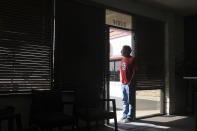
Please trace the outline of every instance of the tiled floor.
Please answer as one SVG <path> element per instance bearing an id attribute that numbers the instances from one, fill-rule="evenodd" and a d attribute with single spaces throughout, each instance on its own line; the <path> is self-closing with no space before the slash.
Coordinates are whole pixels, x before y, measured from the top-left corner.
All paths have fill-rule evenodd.
<path id="1" fill-rule="evenodd" d="M 118 122 L 119 131 L 195 131 L 194 126 L 195 128 L 195 124 L 194 119 L 193 117 L 181 116 L 157 116 L 155 117 L 149 118 L 137 120 L 133 122 L 125 124 L 125 123 Z M 92 128 L 91 131 L 113 131 L 114 129 L 114 127 L 112 123 L 110 126 L 106 126 L 102 127 Z"/>
<path id="2" fill-rule="evenodd" d="M 135 122 L 140 123 L 145 125 L 143 127 L 138 130 L 141 131 L 195 131 L 195 122 L 193 117 L 181 116 L 158 116 L 156 117 L 149 118 L 145 119 L 142 119 Z"/>

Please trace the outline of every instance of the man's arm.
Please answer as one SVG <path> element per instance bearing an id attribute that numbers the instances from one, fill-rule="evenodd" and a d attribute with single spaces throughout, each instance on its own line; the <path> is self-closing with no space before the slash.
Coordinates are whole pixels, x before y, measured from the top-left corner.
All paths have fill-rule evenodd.
<path id="1" fill-rule="evenodd" d="M 130 80 L 128 84 L 129 85 L 134 85 L 135 81 L 135 72 L 133 72 Z"/>
<path id="2" fill-rule="evenodd" d="M 132 73 L 131 81 L 133 81 L 135 77 L 135 72 Z"/>
<path id="3" fill-rule="evenodd" d="M 136 71 L 138 71 L 138 65 L 136 59 L 134 59 L 134 64 L 133 62 L 134 67 L 132 71 L 133 72 L 131 77 L 130 84 L 135 86 L 136 84 L 136 79 L 135 81 L 136 77 Z"/>

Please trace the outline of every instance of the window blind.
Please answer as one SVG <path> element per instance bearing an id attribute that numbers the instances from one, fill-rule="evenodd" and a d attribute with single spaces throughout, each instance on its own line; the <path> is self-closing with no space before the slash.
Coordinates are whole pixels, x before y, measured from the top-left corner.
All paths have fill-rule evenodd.
<path id="1" fill-rule="evenodd" d="M 164 79 L 164 30 L 164 23 L 160 21 L 154 20 L 149 18 L 141 17 L 136 17 L 136 34 L 137 40 L 136 49 L 136 54 L 138 63 L 138 67 L 139 69 L 136 75 L 136 89 L 139 90 L 163 89 L 164 89 L 165 84 Z"/>
<path id="2" fill-rule="evenodd" d="M 33 1 L 35 0 L 1 0 L 0 3 L 0 92 L 21 91 L 29 91 L 32 89 L 45 89 L 51 87 L 52 65 L 52 31 L 53 23 L 52 14 L 53 16 L 52 2 L 45 0 Z"/>

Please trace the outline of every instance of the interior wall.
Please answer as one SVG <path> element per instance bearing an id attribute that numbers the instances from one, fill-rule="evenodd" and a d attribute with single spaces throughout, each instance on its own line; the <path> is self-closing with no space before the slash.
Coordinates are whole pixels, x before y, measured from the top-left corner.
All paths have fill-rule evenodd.
<path id="1" fill-rule="evenodd" d="M 70 84 L 75 85 L 80 88 L 100 88 L 103 83 L 104 60 L 105 30 L 105 10 L 101 8 L 92 7 L 84 4 L 84 5 L 62 0 L 59 0 L 55 2 L 57 7 L 56 10 L 56 28 L 55 57 L 55 74 L 54 72 L 55 78 L 55 86 L 65 89 L 67 88 L 66 86 Z"/>
<path id="2" fill-rule="evenodd" d="M 60 34 L 61 38 L 58 39 L 61 41 L 57 42 L 65 48 L 59 49 L 64 53 L 63 57 L 57 57 L 58 62 L 59 61 L 63 60 L 63 64 L 61 68 L 57 67 L 58 69 L 59 75 L 56 80 L 61 80 L 60 83 L 65 81 L 63 78 L 73 77 L 69 82 L 76 82 L 75 79 L 79 83 L 84 80 L 87 82 L 98 79 L 102 79 L 100 71 L 102 70 L 102 65 L 97 63 L 103 63 L 102 60 L 103 54 L 102 50 L 104 41 L 103 32 L 103 27 L 95 26 L 97 30 L 102 30 L 100 33 L 96 32 L 97 36 L 93 33 L 87 35 L 86 28 L 81 28 L 78 31 L 78 27 L 92 23 L 88 20 L 81 23 L 84 18 L 82 16 L 77 19 L 73 18 L 68 19 L 65 15 L 65 11 L 63 9 L 60 14 L 63 17 L 58 28 L 61 29 Z M 166 24 L 165 47 L 166 83 L 166 112 L 172 114 L 181 110 L 178 107 L 184 107 L 184 104 L 178 99 L 183 96 L 179 93 L 179 97 L 175 98 L 174 97 L 179 90 L 180 86 L 184 85 L 175 85 L 175 71 L 175 55 L 174 54 L 178 48 L 182 49 L 182 44 L 183 39 L 182 34 L 183 30 L 182 21 L 182 16 L 175 17 L 167 12 L 163 11 L 159 11 L 150 7 L 144 5 L 136 4 L 131 3 L 131 1 L 123 0 L 91 0 L 93 1 L 104 4 L 107 6 L 119 9 L 127 12 L 145 16 L 158 19 L 164 21 Z M 21 95 L 17 96 L 10 95 L 8 96 L 1 96 L 0 103 L 16 106 L 16 111 L 22 113 L 23 122 L 27 124 L 25 124 L 27 127 L 28 118 L 28 114 L 30 110 L 30 106 L 31 100 L 30 96 Z M 76 49 L 74 43 L 71 38 L 65 37 L 64 33 L 68 33 L 67 30 L 72 28 L 76 30 L 70 33 L 74 33 L 78 36 L 82 36 L 73 40 L 78 44 Z M 86 70 L 91 70 L 94 68 L 98 69 L 97 72 L 89 72 L 90 76 L 86 74 Z M 97 16 L 92 13 L 93 21 L 97 22 Z M 92 64 L 89 60 L 93 58 L 94 55 L 98 59 L 93 59 Z M 80 62 L 83 66 L 79 68 L 77 66 Z M 177 108 L 170 108 L 177 104 L 179 100 Z M 75 71 L 75 75 L 70 75 L 74 69 Z M 175 26 L 178 21 L 179 24 L 176 29 Z M 87 29 L 91 32 L 93 28 Z M 72 58 L 67 57 L 68 53 Z M 90 69 L 88 65 L 93 65 Z M 93 75 L 97 77 L 89 78 Z M 87 56 L 85 60 L 82 57 Z M 178 88 L 175 92 L 175 86 Z M 67 15 L 71 14 L 71 10 Z M 74 65 L 74 67 L 68 66 L 70 65 Z M 81 26 L 74 26 L 78 24 Z M 84 48 L 86 50 L 80 50 Z M 81 53 L 75 53 L 79 51 Z M 71 20 L 75 19 L 76 21 Z M 176 37 L 173 35 L 177 35 Z M 81 43 L 81 39 L 83 42 Z M 169 88 L 171 89 L 169 92 Z M 78 34 L 83 33 L 80 35 Z"/>

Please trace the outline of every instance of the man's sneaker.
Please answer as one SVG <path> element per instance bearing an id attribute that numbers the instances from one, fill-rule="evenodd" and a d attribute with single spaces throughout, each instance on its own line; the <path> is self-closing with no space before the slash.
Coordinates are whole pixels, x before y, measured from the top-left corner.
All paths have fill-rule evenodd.
<path id="1" fill-rule="evenodd" d="M 123 122 L 128 118 L 123 117 L 121 118 L 121 122 Z"/>
<path id="2" fill-rule="evenodd" d="M 126 118 L 125 120 L 124 118 L 124 123 L 128 123 L 133 121 L 132 120 L 131 118 Z"/>

